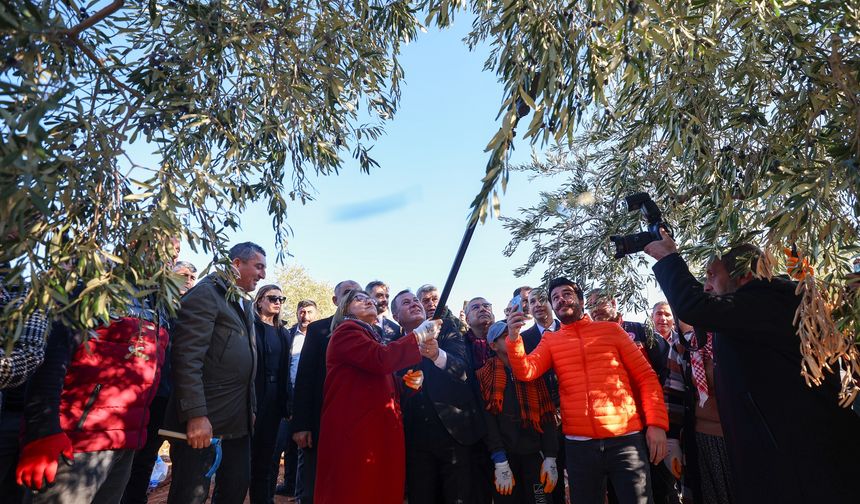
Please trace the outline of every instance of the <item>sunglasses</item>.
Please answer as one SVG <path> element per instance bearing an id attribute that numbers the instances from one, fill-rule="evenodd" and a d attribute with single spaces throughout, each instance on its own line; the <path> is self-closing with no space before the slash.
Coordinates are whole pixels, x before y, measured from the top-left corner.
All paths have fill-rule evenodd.
<path id="1" fill-rule="evenodd" d="M 271 303 L 283 303 L 285 302 L 287 298 L 282 296 L 279 296 L 269 295 L 265 297 L 267 298 L 267 300 Z"/>

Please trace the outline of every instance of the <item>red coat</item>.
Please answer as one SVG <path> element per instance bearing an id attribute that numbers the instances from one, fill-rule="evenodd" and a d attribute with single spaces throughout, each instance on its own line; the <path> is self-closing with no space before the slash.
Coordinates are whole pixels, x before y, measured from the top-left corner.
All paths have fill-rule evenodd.
<path id="1" fill-rule="evenodd" d="M 421 357 L 414 337 L 409 335 L 384 346 L 378 342 L 367 325 L 348 319 L 333 331 L 327 352 L 327 367 L 318 450 L 315 502 L 319 504 L 369 503 L 380 504 L 403 504 L 405 469 L 405 445 L 399 398 L 399 381 L 394 375 L 395 371 L 419 364 Z"/>

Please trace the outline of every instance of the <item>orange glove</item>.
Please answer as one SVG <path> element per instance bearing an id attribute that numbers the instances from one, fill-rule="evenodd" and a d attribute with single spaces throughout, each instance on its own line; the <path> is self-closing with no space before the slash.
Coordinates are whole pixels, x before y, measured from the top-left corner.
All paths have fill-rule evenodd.
<path id="1" fill-rule="evenodd" d="M 58 463 L 61 457 L 70 466 L 73 462 L 73 448 L 70 440 L 65 433 L 62 432 L 35 440 L 23 446 L 16 470 L 17 484 L 38 490 L 54 482 L 58 468 Z"/>
<path id="2" fill-rule="evenodd" d="M 814 269 L 809 264 L 808 259 L 805 258 L 801 259 L 792 249 L 785 247 L 784 252 L 788 258 L 786 260 L 787 272 L 794 280 L 803 280 L 807 275 L 812 276 L 814 275 Z"/>
<path id="3" fill-rule="evenodd" d="M 408 387 L 414 390 L 418 390 L 421 388 L 424 378 L 423 371 L 419 370 L 409 370 L 403 377 L 404 384 Z"/>

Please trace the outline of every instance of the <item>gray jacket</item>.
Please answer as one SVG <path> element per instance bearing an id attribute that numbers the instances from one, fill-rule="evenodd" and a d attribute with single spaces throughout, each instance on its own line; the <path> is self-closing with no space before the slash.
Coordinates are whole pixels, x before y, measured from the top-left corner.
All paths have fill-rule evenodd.
<path id="1" fill-rule="evenodd" d="M 227 301 L 228 283 L 216 273 L 208 275 L 182 297 L 182 304 L 172 336 L 172 361 L 173 391 L 165 422 L 168 428 L 185 432 L 184 426 L 188 419 L 201 416 L 207 416 L 213 428 L 213 434 L 228 439 L 252 434 L 252 416 L 256 410 L 254 384 L 256 369 L 256 340 L 254 334 L 252 303 L 241 299 Z"/>

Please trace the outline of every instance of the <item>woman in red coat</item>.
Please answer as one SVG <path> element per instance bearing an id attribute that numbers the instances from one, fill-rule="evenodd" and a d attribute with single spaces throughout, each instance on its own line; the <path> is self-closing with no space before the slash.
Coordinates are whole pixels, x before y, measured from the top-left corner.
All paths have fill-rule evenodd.
<path id="1" fill-rule="evenodd" d="M 441 321 L 427 321 L 409 334 L 384 346 L 373 328 L 377 315 L 376 305 L 364 291 L 352 291 L 341 300 L 332 322 L 333 330 L 327 352 L 327 375 L 324 388 L 314 499 L 318 504 L 402 504 L 404 495 L 405 467 L 405 445 L 399 398 L 399 381 L 393 374 L 397 371 L 420 363 L 419 343 L 436 337 Z M 409 372 L 403 381 L 412 388 L 420 387 L 420 377 Z"/>

